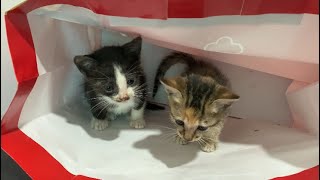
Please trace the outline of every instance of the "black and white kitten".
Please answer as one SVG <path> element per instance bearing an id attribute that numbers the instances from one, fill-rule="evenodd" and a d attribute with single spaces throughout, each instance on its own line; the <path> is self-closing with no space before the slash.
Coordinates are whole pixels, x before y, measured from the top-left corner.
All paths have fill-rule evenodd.
<path id="1" fill-rule="evenodd" d="M 130 126 L 134 128 L 145 128 L 144 112 L 147 94 L 147 88 L 146 79 L 140 61 L 140 54 L 142 41 L 141 37 L 133 39 L 132 41 L 121 46 L 106 46 L 88 55 L 81 56 L 77 56 L 74 58 L 74 62 L 80 71 L 85 77 L 85 94 L 88 102 L 89 102 L 93 116 L 91 123 L 93 129 L 102 130 L 109 126 L 109 121 L 114 120 L 119 114 L 128 114 L 130 118 Z"/>

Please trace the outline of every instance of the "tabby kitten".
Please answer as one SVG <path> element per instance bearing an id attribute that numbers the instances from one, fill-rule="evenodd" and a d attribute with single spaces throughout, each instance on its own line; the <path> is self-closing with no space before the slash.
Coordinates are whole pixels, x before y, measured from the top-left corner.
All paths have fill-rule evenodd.
<path id="1" fill-rule="evenodd" d="M 210 64 L 194 59 L 192 56 L 181 53 L 172 53 L 172 54 L 163 59 L 157 71 L 153 96 L 156 94 L 160 81 L 164 86 L 168 96 L 170 111 L 170 119 L 176 126 L 176 141 L 181 144 L 186 144 L 189 142 L 198 142 L 202 150 L 206 152 L 213 152 L 217 147 L 220 133 L 223 127 L 225 119 L 228 115 L 231 105 L 240 98 L 230 90 L 230 85 L 228 79 L 215 67 Z M 187 65 L 185 72 L 180 76 L 172 78 L 163 78 L 167 70 L 173 65 L 178 63 L 182 63 Z"/>
<path id="2" fill-rule="evenodd" d="M 130 126 L 134 128 L 145 128 L 144 112 L 147 90 L 146 80 L 140 61 L 140 55 L 142 39 L 139 37 L 121 46 L 106 46 L 88 55 L 80 56 L 75 56 L 74 61 L 80 72 L 85 76 L 85 82 L 84 86 L 85 90 L 85 97 L 90 105 L 93 116 L 91 123 L 93 129 L 102 130 L 108 127 L 110 121 L 115 119 L 119 114 L 126 114 L 130 116 Z"/>

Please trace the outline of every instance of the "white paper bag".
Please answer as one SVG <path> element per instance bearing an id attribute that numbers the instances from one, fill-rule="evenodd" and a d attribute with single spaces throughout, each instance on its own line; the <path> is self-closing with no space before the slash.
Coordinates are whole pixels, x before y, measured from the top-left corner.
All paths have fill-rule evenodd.
<path id="1" fill-rule="evenodd" d="M 17 92 L 1 122 L 1 148 L 11 156 L 32 179 L 160 179 L 253 179 L 271 179 L 282 176 L 297 177 L 306 177 L 315 178 L 317 174 L 319 146 L 319 119 L 318 46 L 318 17 L 311 8 L 295 12 L 279 8 L 271 9 L 261 1 L 259 12 L 256 3 L 241 1 L 234 3 L 230 11 L 219 11 L 215 14 L 210 13 L 212 9 L 203 7 L 213 2 L 205 1 L 203 5 L 195 4 L 204 13 L 200 16 L 197 10 L 190 10 L 193 18 L 184 13 L 189 7 L 183 8 L 177 5 L 178 1 L 107 1 L 47 1 L 29 0 L 6 13 L 6 31 L 14 70 L 18 84 Z M 213 153 L 202 153 L 196 144 L 180 146 L 165 138 L 166 127 L 170 125 L 167 111 L 146 111 L 147 128 L 139 130 L 129 128 L 125 119 L 116 121 L 105 131 L 97 132 L 89 127 L 91 116 L 82 91 L 82 76 L 73 63 L 73 56 L 87 54 L 105 45 L 124 44 L 137 35 L 143 36 L 143 43 L 141 56 L 150 90 L 152 89 L 155 70 L 163 57 L 174 50 L 190 53 L 218 66 L 230 79 L 234 89 L 242 99 L 234 105 L 232 115 L 241 119 L 229 118 L 223 131 L 219 148 Z M 162 88 L 154 100 L 166 104 L 166 96 Z M 306 1 L 306 8 L 315 1 Z M 169 73 L 177 73 L 178 68 Z M 186 1 L 185 6 L 193 5 Z M 258 15 L 267 12 L 272 14 Z"/>

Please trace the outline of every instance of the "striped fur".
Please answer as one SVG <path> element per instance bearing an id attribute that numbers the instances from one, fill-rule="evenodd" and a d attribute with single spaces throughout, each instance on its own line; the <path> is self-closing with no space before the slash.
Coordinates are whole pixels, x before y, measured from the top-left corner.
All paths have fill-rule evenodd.
<path id="1" fill-rule="evenodd" d="M 158 88 L 160 84 L 160 79 L 164 77 L 165 74 L 170 68 L 172 66 L 179 63 L 184 64 L 185 64 L 188 66 L 189 66 L 195 62 L 195 60 L 192 56 L 182 53 L 173 53 L 164 58 L 160 64 L 155 77 L 153 93 L 153 96 L 154 98 L 158 90 Z"/>
<path id="2" fill-rule="evenodd" d="M 154 97 L 161 82 L 164 86 L 168 96 L 171 119 L 177 126 L 177 133 L 179 141 L 183 143 L 197 141 L 199 142 L 202 150 L 208 152 L 215 150 L 218 142 L 218 138 L 223 126 L 225 117 L 228 115 L 231 104 L 238 100 L 239 96 L 234 93 L 230 90 L 231 86 L 228 80 L 217 68 L 210 64 L 194 58 L 190 55 L 182 53 L 174 53 L 164 58 L 159 67 L 155 78 Z M 171 78 L 163 78 L 165 74 L 170 67 L 178 63 L 182 63 L 187 65 L 186 71 L 179 76 Z M 183 125 L 180 123 L 176 121 L 183 121 Z"/>
<path id="3" fill-rule="evenodd" d="M 195 58 L 188 54 L 179 52 L 175 52 L 165 57 L 160 64 L 155 77 L 154 84 L 153 92 L 153 96 L 154 98 L 158 90 L 160 83 L 160 79 L 162 79 L 165 75 L 165 74 L 170 68 L 171 67 L 176 64 L 183 64 L 187 65 L 187 69 L 185 71 L 182 75 L 183 76 L 187 75 L 192 73 L 200 75 L 214 77 L 215 80 L 220 84 L 228 87 L 232 87 L 231 86 L 227 78 L 215 67 L 210 64 L 204 62 L 200 60 L 195 59 Z"/>

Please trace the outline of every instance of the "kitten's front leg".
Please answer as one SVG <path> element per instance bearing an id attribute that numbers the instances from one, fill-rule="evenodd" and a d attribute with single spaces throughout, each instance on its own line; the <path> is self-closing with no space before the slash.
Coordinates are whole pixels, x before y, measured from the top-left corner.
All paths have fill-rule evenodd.
<path id="1" fill-rule="evenodd" d="M 205 152 L 212 152 L 216 150 L 218 142 L 207 142 L 209 143 L 201 144 L 200 146 L 201 150 Z"/>
<path id="2" fill-rule="evenodd" d="M 91 122 L 91 128 L 97 130 L 101 131 L 105 129 L 109 126 L 109 119 L 107 117 L 107 111 L 104 109 L 103 108 L 99 109 L 91 108 L 92 109 L 91 111 L 93 116 Z M 95 107 L 94 105 L 93 107 Z"/>
<path id="3" fill-rule="evenodd" d="M 91 128 L 97 130 L 101 131 L 105 129 L 109 126 L 109 124 L 108 120 L 102 119 L 97 119 L 97 118 L 93 116 L 91 122 Z"/>
<path id="4" fill-rule="evenodd" d="M 222 119 L 213 127 L 208 129 L 207 133 L 203 135 L 200 141 L 200 145 L 201 149 L 205 152 L 212 152 L 216 150 L 218 146 L 219 141 L 219 137 L 221 133 L 222 129 L 224 125 L 225 120 L 223 119 Z"/>
<path id="5" fill-rule="evenodd" d="M 141 107 L 135 108 L 134 107 L 131 111 L 130 123 L 129 124 L 131 127 L 140 129 L 145 127 L 146 124 L 144 118 L 144 114 L 145 104 L 147 103 L 144 103 Z"/>
<path id="6" fill-rule="evenodd" d="M 219 141 L 218 139 L 218 135 L 215 136 L 211 136 L 206 138 L 207 137 L 200 138 L 202 139 L 198 142 L 200 142 L 200 146 L 201 150 L 203 150 L 205 152 L 212 152 L 216 150 L 217 149 L 218 141 Z"/>

